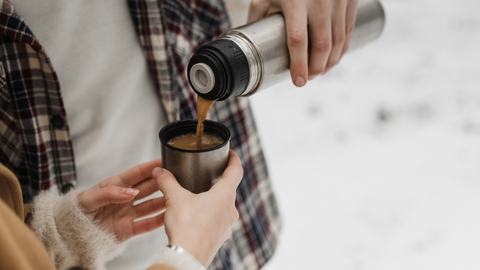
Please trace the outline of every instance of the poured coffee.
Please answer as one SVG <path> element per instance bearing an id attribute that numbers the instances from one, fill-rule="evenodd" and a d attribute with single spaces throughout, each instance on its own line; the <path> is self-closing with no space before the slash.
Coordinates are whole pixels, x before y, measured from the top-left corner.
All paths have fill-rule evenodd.
<path id="1" fill-rule="evenodd" d="M 188 150 L 198 150 L 209 149 L 217 146 L 222 144 L 224 140 L 217 136 L 210 134 L 204 134 L 204 127 L 203 123 L 205 120 L 209 111 L 215 102 L 217 100 L 207 100 L 197 95 L 197 101 L 198 111 L 197 115 L 198 117 L 197 123 L 196 134 L 185 134 L 174 138 L 169 141 L 168 144 L 177 148 Z"/>
<path id="2" fill-rule="evenodd" d="M 203 134 L 203 123 L 207 116 L 208 112 L 211 108 L 215 102 L 217 100 L 207 100 L 199 96 L 197 96 L 197 100 L 198 114 L 197 112 L 198 121 L 196 133 L 196 141 L 197 149 L 207 149 L 202 146 L 203 140 L 202 138 Z"/>
<path id="3" fill-rule="evenodd" d="M 167 143 L 172 146 L 180 149 L 191 150 L 196 150 L 207 149 L 215 147 L 220 145 L 225 142 L 223 139 L 215 135 L 209 134 L 207 133 L 202 135 L 201 148 L 197 146 L 196 134 L 188 134 L 179 136 L 172 139 Z"/>

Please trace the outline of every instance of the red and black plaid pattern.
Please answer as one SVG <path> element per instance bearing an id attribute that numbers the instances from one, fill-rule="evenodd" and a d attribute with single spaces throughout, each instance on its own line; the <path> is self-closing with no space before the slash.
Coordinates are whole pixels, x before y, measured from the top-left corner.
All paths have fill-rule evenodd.
<path id="1" fill-rule="evenodd" d="M 73 152 L 57 77 L 45 52 L 20 17 L 15 14 L 8 1 L 4 0 L 1 7 L 0 22 L 1 41 L 0 98 L 0 161 L 12 170 L 20 178 L 25 201 L 29 202 L 39 191 L 56 185 L 65 191 L 76 181 Z M 224 3 L 220 0 L 196 0 L 192 1 L 156 0 L 127 0 L 160 100 L 165 109 L 169 121 L 196 117 L 196 97 L 188 83 L 185 70 L 190 56 L 198 47 L 210 41 L 230 26 Z M 234 227 L 232 236 L 220 250 L 209 269 L 257 269 L 264 265 L 274 252 L 280 227 L 280 219 L 252 113 L 247 99 L 241 98 L 217 102 L 210 113 L 210 118 L 223 123 L 232 131 L 231 147 L 240 155 L 244 169 L 244 177 L 237 191 L 237 207 L 241 217 Z"/>

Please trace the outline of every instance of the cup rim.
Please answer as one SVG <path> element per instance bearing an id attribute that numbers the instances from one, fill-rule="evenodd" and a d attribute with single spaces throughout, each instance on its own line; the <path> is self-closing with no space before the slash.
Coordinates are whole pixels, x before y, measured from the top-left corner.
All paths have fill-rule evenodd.
<path id="1" fill-rule="evenodd" d="M 229 129 L 224 125 L 218 122 L 207 120 L 204 121 L 204 128 L 212 130 L 221 130 L 225 134 L 220 134 L 213 132 L 208 132 L 222 137 L 225 141 L 221 144 L 215 147 L 210 148 L 206 149 L 192 150 L 184 149 L 175 147 L 168 144 L 168 141 L 166 141 L 166 133 L 172 129 L 181 127 L 186 125 L 190 126 L 194 124 L 194 128 L 193 130 L 195 134 L 196 130 L 196 126 L 199 120 L 195 119 L 187 119 L 185 120 L 181 120 L 170 123 L 166 125 L 160 130 L 159 134 L 159 138 L 162 145 L 166 147 L 177 151 L 191 153 L 201 153 L 214 151 L 222 148 L 229 144 L 231 137 L 231 133 Z"/>

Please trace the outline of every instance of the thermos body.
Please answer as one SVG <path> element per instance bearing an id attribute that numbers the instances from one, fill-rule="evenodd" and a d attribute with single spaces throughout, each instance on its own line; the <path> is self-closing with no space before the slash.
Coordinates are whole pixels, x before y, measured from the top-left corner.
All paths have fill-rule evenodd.
<path id="1" fill-rule="evenodd" d="M 247 96 L 290 78 L 286 28 L 285 21 L 281 14 L 276 14 L 266 18 L 229 30 L 221 35 L 218 39 L 213 42 L 201 47 L 191 59 L 188 68 L 188 76 L 193 89 L 201 96 L 208 99 L 225 99 L 231 96 Z M 381 3 L 377 0 L 360 0 L 354 30 L 350 41 L 349 52 L 359 48 L 377 39 L 383 30 L 385 23 L 385 14 Z"/>
<path id="2" fill-rule="evenodd" d="M 261 89 L 267 88 L 288 78 L 289 76 L 289 56 L 287 44 L 287 40 L 286 27 L 284 17 L 280 14 L 276 14 L 264 19 L 227 31 L 218 38 L 234 41 L 246 53 L 249 64 L 250 72 L 250 80 L 245 91 L 239 96 L 248 96 Z"/>

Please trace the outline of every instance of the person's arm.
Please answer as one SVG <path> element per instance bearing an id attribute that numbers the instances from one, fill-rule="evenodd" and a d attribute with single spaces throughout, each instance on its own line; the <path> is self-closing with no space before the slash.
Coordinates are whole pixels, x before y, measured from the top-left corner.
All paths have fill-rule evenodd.
<path id="1" fill-rule="evenodd" d="M 0 269 L 23 269 L 27 270 L 40 269 L 69 269 L 77 267 L 84 269 L 101 269 L 107 260 L 122 249 L 114 235 L 101 226 L 89 216 L 85 214 L 78 202 L 77 195 L 80 191 L 74 191 L 64 196 L 60 196 L 55 188 L 45 192 L 35 198 L 35 206 L 29 220 L 35 234 L 23 223 L 25 214 L 21 188 L 18 180 L 13 173 L 0 163 L 0 251 Z M 126 172 L 134 172 L 129 180 L 142 179 L 144 177 L 136 177 L 136 172 L 143 170 L 143 175 L 147 175 L 147 181 L 143 181 L 135 186 L 144 196 L 158 190 L 156 183 L 150 175 L 153 168 L 162 164 L 159 159 L 148 166 L 144 164 Z M 119 194 L 112 189 L 106 189 L 107 192 L 92 194 L 88 198 L 98 201 L 99 199 L 126 200 L 131 201 L 133 195 L 123 199 L 123 192 Z M 157 265 L 156 269 L 169 270 L 174 269 L 167 265 Z M 126 176 L 123 174 L 113 178 L 118 179 Z M 163 205 L 154 211 L 164 209 Z M 147 225 L 152 223 L 147 222 L 139 224 Z M 90 195 L 87 190 L 84 194 Z"/>
<path id="2" fill-rule="evenodd" d="M 252 0 L 249 10 L 248 23 L 270 15 L 277 12 L 282 12 L 286 20 L 287 36 L 287 41 L 290 57 L 290 68 L 292 80 L 296 86 L 301 87 L 305 85 L 308 79 L 312 79 L 319 74 L 324 74 L 337 64 L 347 51 L 352 33 L 354 28 L 358 4 L 358 0 Z M 310 41 L 311 53 L 308 58 L 309 36 Z"/>
<path id="3" fill-rule="evenodd" d="M 134 206 L 133 203 L 134 199 L 141 199 L 159 190 L 155 181 L 151 176 L 151 171 L 156 167 L 161 166 L 161 160 L 155 160 L 137 166 L 119 175 L 106 179 L 94 187 L 85 191 L 75 190 L 63 196 L 59 196 L 57 191 L 53 189 L 42 193 L 34 199 L 30 227 L 45 247 L 48 253 L 58 269 L 68 269 L 72 267 L 81 267 L 87 269 L 93 269 L 102 268 L 106 262 L 119 255 L 123 249 L 122 243 L 134 236 L 148 232 L 163 226 L 163 214 L 136 222 L 133 220 L 165 210 L 164 198 L 156 198 Z"/>
<path id="4" fill-rule="evenodd" d="M 235 206 L 236 190 L 243 176 L 243 171 L 239 157 L 230 149 L 228 165 L 221 179 L 215 183 L 209 191 L 198 194 L 194 194 L 180 186 L 173 175 L 167 170 L 157 167 L 152 173 L 158 184 L 159 189 L 164 193 L 166 205 L 165 218 L 165 228 L 170 244 L 177 248 L 164 248 L 164 252 L 171 255 L 167 256 L 160 254 L 156 263 L 167 263 L 180 269 L 188 269 L 182 264 L 183 260 L 187 263 L 191 261 L 190 255 L 197 259 L 203 266 L 207 267 L 220 247 L 231 234 L 231 228 L 238 219 L 239 215 Z M 193 264 L 198 268 L 187 268 L 189 269 L 202 269 L 199 264 Z M 176 252 L 179 255 L 173 258 Z"/>

